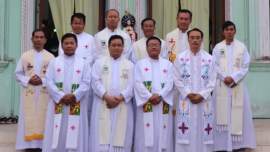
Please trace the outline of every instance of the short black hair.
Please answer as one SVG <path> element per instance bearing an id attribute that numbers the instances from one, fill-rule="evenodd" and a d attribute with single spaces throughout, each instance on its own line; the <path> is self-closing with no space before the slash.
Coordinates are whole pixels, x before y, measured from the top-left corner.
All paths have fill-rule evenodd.
<path id="1" fill-rule="evenodd" d="M 153 21 L 155 27 L 156 21 L 154 19 L 150 18 L 146 18 L 142 20 L 141 25 L 142 27 L 145 21 L 149 21 L 149 20 Z"/>
<path id="2" fill-rule="evenodd" d="M 66 33 L 66 34 L 62 36 L 61 43 L 63 46 L 63 42 L 66 38 L 73 37 L 75 40 L 76 44 L 78 44 L 76 35 L 71 33 Z"/>
<path id="3" fill-rule="evenodd" d="M 46 38 L 45 33 L 42 29 L 35 29 L 32 33 L 32 38 L 34 38 L 35 34 L 35 33 L 40 31 L 44 33 L 44 37 Z"/>
<path id="4" fill-rule="evenodd" d="M 71 23 L 72 23 L 75 17 L 81 19 L 83 19 L 84 24 L 85 24 L 86 16 L 84 14 L 80 13 L 76 13 L 72 15 L 71 18 Z"/>
<path id="5" fill-rule="evenodd" d="M 158 37 L 154 36 L 152 36 L 148 38 L 146 42 L 146 46 L 147 46 L 150 40 L 158 40 L 160 44 L 161 47 L 162 43 L 161 41 Z"/>
<path id="6" fill-rule="evenodd" d="M 192 12 L 186 9 L 182 9 L 178 12 L 177 17 L 179 17 L 179 14 L 182 13 L 189 13 L 190 19 L 191 21 L 192 19 Z"/>
<path id="7" fill-rule="evenodd" d="M 109 40 L 109 47 L 110 45 L 112 40 L 117 39 L 121 39 L 123 46 L 124 44 L 124 40 L 122 36 L 118 35 L 114 35 L 110 37 Z"/>
<path id="8" fill-rule="evenodd" d="M 225 21 L 222 26 L 222 31 L 226 30 L 224 29 L 232 25 L 233 26 L 234 26 L 235 31 L 236 29 L 236 27 L 234 23 L 230 21 Z"/>
<path id="9" fill-rule="evenodd" d="M 193 29 L 187 32 L 188 38 L 189 38 L 190 33 L 193 31 L 197 31 L 201 33 L 201 38 L 203 38 L 203 33 L 200 29 L 196 28 L 193 28 Z"/>
<path id="10" fill-rule="evenodd" d="M 108 14 L 110 11 L 116 11 L 118 14 L 118 18 L 119 16 L 119 12 L 115 9 L 111 9 L 107 11 L 106 14 L 106 19 Z"/>

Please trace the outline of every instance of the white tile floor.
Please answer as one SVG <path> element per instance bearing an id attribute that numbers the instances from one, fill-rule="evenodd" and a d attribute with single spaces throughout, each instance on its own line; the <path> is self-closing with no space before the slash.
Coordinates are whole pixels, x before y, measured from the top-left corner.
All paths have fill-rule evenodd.
<path id="1" fill-rule="evenodd" d="M 247 149 L 246 152 L 270 152 L 270 119 L 255 119 L 254 122 L 255 129 L 257 142 L 257 147 L 255 150 Z M 0 124 L 0 152 L 20 152 L 18 151 L 15 151 L 16 134 L 17 130 L 17 124 L 5 125 Z M 21 152 L 23 152 L 24 151 L 20 151 Z"/>

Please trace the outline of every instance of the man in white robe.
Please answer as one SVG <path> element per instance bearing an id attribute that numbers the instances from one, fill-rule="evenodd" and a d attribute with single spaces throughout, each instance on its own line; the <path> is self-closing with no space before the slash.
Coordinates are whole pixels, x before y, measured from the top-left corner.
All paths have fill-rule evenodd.
<path id="1" fill-rule="evenodd" d="M 139 152 L 173 152 L 173 120 L 172 115 L 173 93 L 173 66 L 171 62 L 160 57 L 161 43 L 160 39 L 154 36 L 147 39 L 147 51 L 150 56 L 137 62 L 134 75 L 135 75 L 134 89 L 137 106 L 135 129 L 134 151 Z"/>
<path id="2" fill-rule="evenodd" d="M 84 14 L 80 13 L 75 13 L 71 18 L 71 22 L 70 24 L 72 28 L 72 33 L 76 35 L 78 42 L 78 46 L 75 53 L 79 56 L 83 58 L 89 63 L 91 67 L 94 63 L 93 50 L 94 40 L 93 36 L 85 32 L 84 31 L 86 18 Z M 90 88 L 88 93 L 87 91 L 87 96 L 89 96 L 89 101 L 87 102 L 88 106 L 88 118 L 90 119 L 92 107 L 93 93 L 93 91 L 91 87 Z M 61 41 L 59 44 L 59 55 L 65 54 L 64 53 L 64 52 L 61 45 Z"/>
<path id="3" fill-rule="evenodd" d="M 129 35 L 117 27 L 120 20 L 118 11 L 114 9 L 111 9 L 107 11 L 105 20 L 107 24 L 107 27 L 101 31 L 94 35 L 94 45 L 93 50 L 94 60 L 96 60 L 101 58 L 104 56 L 109 55 L 109 52 L 108 47 L 109 49 L 108 42 L 109 38 L 113 35 L 119 35 L 123 37 L 124 41 L 124 46 L 122 56 L 126 58 L 127 59 L 129 59 L 131 54 L 131 40 Z"/>
<path id="4" fill-rule="evenodd" d="M 133 135 L 133 110 L 131 100 L 133 96 L 133 64 L 122 56 L 124 41 L 122 37 L 118 35 L 113 35 L 109 40 L 109 48 L 110 54 L 96 61 L 93 67 L 92 76 L 92 86 L 95 94 L 93 104 L 93 111 L 91 116 L 89 145 L 90 151 L 95 152 L 131 152 L 132 143 Z"/>
<path id="5" fill-rule="evenodd" d="M 203 40 L 203 33 L 198 29 L 193 29 L 188 32 L 188 38 L 190 49 L 183 52 L 178 55 L 174 63 L 174 83 L 179 92 L 179 99 L 177 105 L 177 109 L 175 121 L 175 151 L 192 152 L 213 152 L 213 140 L 212 133 L 213 129 L 212 125 L 213 119 L 211 93 L 214 88 L 216 80 L 216 73 L 214 63 L 212 56 L 200 48 Z"/>
<path id="6" fill-rule="evenodd" d="M 44 133 L 46 115 L 46 109 L 41 109 L 42 104 L 40 102 L 44 103 L 45 106 L 49 102 L 45 100 L 49 98 L 48 92 L 46 95 L 43 91 L 46 91 L 46 83 L 45 74 L 50 60 L 54 58 L 52 54 L 51 54 L 43 48 L 46 42 L 45 33 L 41 30 L 35 30 L 32 34 L 32 41 L 35 49 L 27 51 L 23 54 L 18 63 L 15 73 L 16 81 L 22 86 L 20 98 L 20 103 L 19 118 L 17 134 L 16 146 L 16 150 L 26 149 L 26 151 L 41 151 L 43 143 L 43 138 L 37 138 L 33 135 L 27 135 L 30 127 L 36 128 L 41 130 L 40 134 Z M 43 118 L 38 116 L 37 114 L 42 111 L 44 115 Z M 40 100 L 40 93 L 43 98 L 45 94 L 45 98 Z M 28 93 L 25 91 L 28 89 L 32 91 Z M 33 98 L 31 103 L 31 98 L 27 98 L 27 95 Z M 38 122 L 37 118 L 38 119 L 42 119 L 42 122 Z M 41 123 L 42 126 L 37 126 L 37 123 Z M 31 115 L 34 114 L 33 120 L 29 114 Z M 35 149 L 38 148 L 39 150 Z M 36 132 L 33 133 L 36 134 Z"/>
<path id="7" fill-rule="evenodd" d="M 155 29 L 155 25 L 156 21 L 154 19 L 150 18 L 145 18 L 141 23 L 141 28 L 144 34 L 144 37 L 134 43 L 133 42 L 132 51 L 132 57 L 131 59 L 134 64 L 138 63 L 136 62 L 147 57 L 148 55 L 146 48 L 146 43 L 147 39 L 153 36 L 154 36 Z M 160 39 L 162 44 L 161 45 L 161 49 L 160 56 L 165 59 L 167 58 L 166 42 L 164 40 Z"/>
<path id="8" fill-rule="evenodd" d="M 250 61 L 250 57 L 247 49 L 245 45 L 234 38 L 236 31 L 235 24 L 230 21 L 226 21 L 222 27 L 222 33 L 225 38 L 225 40 L 217 44 L 214 49 L 213 53 L 213 57 L 216 63 L 217 75 L 217 84 L 213 94 L 214 115 L 216 116 L 214 120 L 214 151 L 232 151 L 243 152 L 246 150 L 243 148 L 256 148 L 256 139 L 255 135 L 250 102 L 248 94 L 247 89 L 244 83 L 244 79 L 248 71 Z M 235 106 L 234 101 L 232 97 L 235 97 L 235 89 L 239 90 L 241 98 L 236 101 L 241 103 L 240 113 L 235 112 Z M 236 126 L 239 126 L 240 134 L 234 134 L 235 126 L 239 121 L 240 124 Z M 225 101 L 216 96 L 222 97 L 223 93 L 225 96 Z M 220 88 L 224 88 L 224 91 L 218 92 Z M 226 120 L 225 125 L 222 121 L 224 117 Z M 225 105 L 220 104 L 220 102 L 224 103 Z M 236 87 L 241 87 L 239 89 Z M 226 114 L 223 116 L 222 114 Z"/>
<path id="9" fill-rule="evenodd" d="M 77 42 L 76 35 L 69 33 L 63 36 L 61 41 L 64 52 L 65 53 L 50 62 L 46 76 L 47 86 L 50 96 L 47 114 L 46 124 L 45 135 L 43 146 L 43 152 L 84 152 L 88 150 L 88 128 L 87 107 L 88 97 L 85 96 L 86 92 L 89 91 L 89 87 L 91 79 L 91 69 L 89 63 L 79 57 L 75 52 L 77 46 Z"/>

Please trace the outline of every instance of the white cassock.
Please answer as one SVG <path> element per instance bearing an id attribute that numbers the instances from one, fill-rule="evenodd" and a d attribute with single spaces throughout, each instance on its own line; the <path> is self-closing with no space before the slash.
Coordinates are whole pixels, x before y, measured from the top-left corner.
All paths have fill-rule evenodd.
<path id="1" fill-rule="evenodd" d="M 160 63 L 159 60 L 154 60 L 148 57 L 149 58 L 152 69 L 143 72 L 152 72 L 152 93 L 149 92 L 143 83 L 143 76 L 144 74 L 141 69 L 149 68 L 149 66 L 145 65 L 144 59 L 137 62 L 134 73 L 135 78 L 134 87 L 135 96 L 138 107 L 135 109 L 137 110 L 136 115 L 135 131 L 134 144 L 134 152 L 173 152 L 173 119 L 172 115 L 173 93 L 173 65 L 169 62 L 166 70 L 167 74 L 168 72 L 165 83 L 165 87 L 162 89 L 161 85 L 162 81 L 159 75 L 165 74 L 161 70 L 160 72 L 161 63 L 168 62 L 168 60 L 164 60 Z M 164 101 L 169 104 L 169 115 L 168 124 L 165 128 L 162 120 L 163 116 L 163 102 L 161 102 L 157 105 L 152 105 L 153 113 L 153 146 L 149 147 L 145 147 L 145 137 L 144 122 L 143 109 L 143 105 L 147 103 L 152 94 L 153 93 L 159 94 L 160 93 Z M 163 129 L 168 129 L 166 140 L 167 144 L 166 148 L 162 147 L 162 139 L 165 138 L 162 133 Z"/>
<path id="2" fill-rule="evenodd" d="M 119 31 L 119 29 L 115 29 L 113 32 L 109 29 L 107 27 L 102 31 L 98 32 L 94 37 L 94 43 L 93 52 L 95 62 L 96 60 L 101 58 L 105 55 L 102 52 L 103 49 L 102 49 L 100 44 L 103 40 L 105 43 L 106 47 L 108 47 L 108 42 L 105 42 L 105 39 L 99 37 L 99 34 L 105 30 L 108 31 L 108 35 L 110 37 L 114 35 L 118 35 L 120 34 L 116 31 Z M 124 48 L 124 52 L 123 50 L 122 56 L 126 58 L 127 59 L 129 59 L 131 54 L 131 47 L 132 45 L 130 37 L 128 34 L 122 31 L 121 32 L 122 35 L 119 35 L 123 37 L 125 45 Z M 107 38 L 109 40 L 108 36 Z M 105 36 L 104 34 L 103 36 Z"/>
<path id="3" fill-rule="evenodd" d="M 16 150 L 26 149 L 31 148 L 42 148 L 43 142 L 43 140 L 41 139 L 26 141 L 24 131 L 25 133 L 24 116 L 24 108 L 23 91 L 21 87 L 20 100 L 20 105 L 19 116 L 18 127 L 16 145 Z M 23 87 L 28 87 L 28 82 L 29 84 L 30 77 L 26 77 L 25 74 L 22 62 L 22 61 L 21 57 L 16 68 L 15 73 L 16 81 Z M 35 70 L 35 74 L 39 76 L 41 68 L 43 51 L 40 52 L 34 51 L 34 58 Z M 35 95 L 35 106 L 37 109 L 38 94 L 39 90 L 39 86 L 36 86 L 35 89 L 36 94 Z M 46 80 L 45 78 L 41 78 L 42 80 L 42 86 L 45 87 L 46 87 Z"/>
<path id="4" fill-rule="evenodd" d="M 206 123 L 203 117 L 205 112 L 204 108 L 206 103 L 209 102 L 209 107 L 212 107 L 211 100 L 211 93 L 214 88 L 216 80 L 216 74 L 215 67 L 213 63 L 212 58 L 208 53 L 201 49 L 195 56 L 190 50 L 186 50 L 178 55 L 174 63 L 174 86 L 178 89 L 179 93 L 175 118 L 175 133 L 175 151 L 180 152 L 213 152 L 212 125 L 212 118 L 208 119 L 210 121 Z M 202 96 L 204 100 L 198 104 L 194 104 L 189 100 L 187 96 L 190 93 L 198 93 Z M 210 129 L 207 131 L 205 131 L 205 127 L 209 124 Z M 203 78 L 205 71 L 207 74 L 205 79 Z M 212 110 L 210 110 L 208 114 L 212 116 Z M 183 107 L 184 111 L 179 109 Z M 210 143 L 206 144 L 208 140 Z M 179 117 L 183 115 L 185 117 Z M 188 139 L 188 142 L 184 141 Z"/>
<path id="5" fill-rule="evenodd" d="M 77 38 L 78 43 L 77 44 L 78 46 L 75 53 L 86 60 L 89 64 L 90 64 L 91 68 L 94 63 L 93 50 L 94 39 L 93 36 L 85 32 L 80 33 L 82 34 L 78 34 L 72 33 L 74 34 L 78 37 Z M 86 96 L 89 96 L 89 100 L 87 104 L 88 108 L 88 118 L 90 122 L 91 110 L 92 108 L 93 92 L 92 88 L 89 86 L 90 87 L 89 91 Z M 61 44 L 61 40 L 59 43 L 59 55 L 65 54 L 64 53 Z"/>
<path id="6" fill-rule="evenodd" d="M 217 121 L 218 120 L 214 119 L 214 139 L 215 141 L 214 146 L 214 150 L 216 151 L 223 150 L 230 151 L 243 148 L 256 148 L 256 139 L 255 135 L 253 122 L 252 118 L 252 114 L 250 102 L 248 94 L 247 89 L 244 82 L 244 95 L 243 118 L 242 141 L 232 141 L 230 129 L 228 126 L 228 131 L 221 131 L 223 132 L 216 131 L 216 127 Z M 213 51 L 213 57 L 216 63 L 217 77 L 219 79 L 223 81 L 224 81 L 225 77 L 230 76 L 232 77 L 236 84 L 245 78 L 246 75 L 248 71 L 250 61 L 250 57 L 247 48 L 245 47 L 244 51 L 242 67 L 238 72 L 234 73 L 233 72 L 233 42 L 229 45 L 227 45 L 227 49 L 228 61 L 228 74 L 223 73 L 220 67 L 219 66 L 219 61 L 218 46 L 219 44 L 216 45 Z M 213 106 L 216 107 L 216 88 L 214 89 L 212 98 L 213 100 Z M 228 99 L 231 99 L 232 93 L 232 89 L 230 87 L 228 96 L 231 97 Z M 228 107 L 231 107 L 231 100 L 228 103 Z M 229 115 L 229 125 L 230 127 L 231 120 L 230 122 L 231 118 Z M 229 111 L 228 113 L 230 116 L 231 112 L 231 108 L 229 108 Z M 214 108 L 214 114 L 216 114 L 216 108 Z"/>
<path id="7" fill-rule="evenodd" d="M 63 54 L 65 63 L 64 68 L 64 84 L 63 88 L 64 92 L 60 91 L 55 84 L 55 72 L 57 72 L 57 69 L 55 69 L 55 58 L 50 63 L 46 73 L 47 88 L 49 92 L 50 96 L 47 112 L 46 124 L 44 141 L 43 146 L 43 152 L 83 152 L 87 151 L 88 147 L 88 128 L 87 107 L 88 97 L 85 97 L 86 92 L 89 91 L 89 87 L 91 80 L 91 69 L 88 62 L 84 62 L 83 72 L 82 77 L 81 83 L 79 84 L 79 88 L 73 93 L 75 96 L 77 101 L 81 101 L 79 126 L 78 141 L 77 150 L 66 150 L 67 131 L 68 127 L 68 119 L 70 110 L 70 106 L 63 104 L 63 108 L 61 124 L 59 136 L 58 145 L 56 149 L 52 150 L 53 131 L 54 125 L 55 101 L 60 101 L 62 97 L 66 94 L 71 94 L 72 79 L 73 75 L 72 73 L 74 66 L 75 55 L 70 57 Z"/>
<path id="8" fill-rule="evenodd" d="M 133 44 L 131 48 L 132 53 L 131 56 L 131 61 L 135 64 L 140 60 L 146 58 L 148 56 L 149 56 L 146 49 L 146 43 L 147 39 L 148 38 L 144 37 L 134 43 Z M 162 43 L 161 46 L 162 44 L 160 56 L 165 59 L 167 58 L 167 53 L 166 42 L 164 40 L 160 39 Z M 139 58 L 137 57 L 135 52 L 138 50 L 133 47 L 135 47 L 139 49 L 142 48 L 138 45 L 140 45 L 144 46 L 144 50 L 139 50 L 147 53 L 141 54 L 140 54 Z M 142 44 L 143 43 L 145 44 Z"/>
<path id="9" fill-rule="evenodd" d="M 118 110 L 118 106 L 110 110 L 111 122 L 112 126 L 111 127 L 111 138 L 109 148 L 104 147 L 99 144 L 99 107 L 101 99 L 106 91 L 105 87 L 101 84 L 101 73 L 100 69 L 101 59 L 96 60 L 95 64 L 93 65 L 92 78 L 92 86 L 94 91 L 93 110 L 91 117 L 89 141 L 90 143 L 89 148 L 91 152 L 131 152 L 132 143 L 133 137 L 133 129 L 134 125 L 133 118 L 133 109 L 131 100 L 133 96 L 133 65 L 130 61 L 130 67 L 131 71 L 129 81 L 126 89 L 121 92 L 118 90 L 120 89 L 119 82 L 119 68 L 120 58 L 114 60 L 111 56 L 111 63 L 112 67 L 110 91 L 111 96 L 118 97 L 121 93 L 126 100 L 122 101 L 128 103 L 128 110 L 126 134 L 124 147 L 122 148 L 112 146 L 113 144 L 115 126 L 117 115 Z M 109 151 L 101 151 L 104 149 L 109 149 Z"/>

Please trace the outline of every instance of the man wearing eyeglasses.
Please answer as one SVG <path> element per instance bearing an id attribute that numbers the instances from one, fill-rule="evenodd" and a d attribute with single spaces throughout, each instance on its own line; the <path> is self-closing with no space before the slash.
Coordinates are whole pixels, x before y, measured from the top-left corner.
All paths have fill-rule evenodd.
<path id="1" fill-rule="evenodd" d="M 131 51 L 130 46 L 131 48 L 131 40 L 129 35 L 123 31 L 119 29 L 118 28 L 118 24 L 120 20 L 118 11 L 114 9 L 111 9 L 107 11 L 105 20 L 107 24 L 107 27 L 101 31 L 94 35 L 94 43 L 93 50 L 94 60 L 96 60 L 101 58 L 104 56 L 109 55 L 109 47 L 108 42 L 109 38 L 113 35 L 120 35 L 124 40 L 123 52 L 122 55 L 127 59 L 129 59 Z"/>
<path id="2" fill-rule="evenodd" d="M 177 103 L 175 125 L 175 151 L 192 152 L 213 152 L 213 118 L 214 120 L 213 112 L 213 108 L 212 104 L 211 93 L 215 86 L 216 78 L 216 74 L 215 65 L 212 56 L 205 51 L 199 48 L 203 41 L 203 32 L 200 30 L 195 28 L 187 32 L 190 49 L 187 50 L 179 54 L 175 60 L 174 65 L 174 84 L 179 92 L 179 98 Z"/>
<path id="3" fill-rule="evenodd" d="M 144 34 L 144 37 L 139 40 L 133 44 L 132 51 L 132 55 L 131 59 L 134 64 L 138 61 L 147 57 L 148 56 L 149 56 L 146 49 L 146 43 L 147 39 L 153 36 L 154 34 L 155 29 L 155 25 L 156 21 L 151 18 L 145 18 L 141 23 L 141 28 Z M 166 48 L 166 42 L 163 40 L 159 38 L 161 41 L 161 50 L 160 54 L 162 58 L 166 59 L 167 55 Z"/>
<path id="4" fill-rule="evenodd" d="M 148 38 L 146 42 L 147 47 L 146 48 L 149 56 L 137 62 L 134 73 L 135 79 L 134 85 L 134 89 L 136 101 L 136 112 L 135 135 L 135 139 L 134 152 L 173 152 L 173 118 L 172 114 L 173 94 L 173 67 L 172 63 L 167 60 L 160 57 L 161 44 L 161 40 L 153 35 L 152 37 Z"/>
<path id="5" fill-rule="evenodd" d="M 134 124 L 133 119 L 133 109 L 132 105 L 131 100 L 133 96 L 133 63 L 121 56 L 124 46 L 124 41 L 122 37 L 118 35 L 112 35 L 108 41 L 109 45 L 109 55 L 103 57 L 95 62 L 93 66 L 92 79 L 92 87 L 94 91 L 93 111 L 91 116 L 90 131 L 90 151 L 97 152 L 114 152 L 118 151 L 122 152 L 126 152 L 131 150 L 133 135 L 133 128 Z"/>

